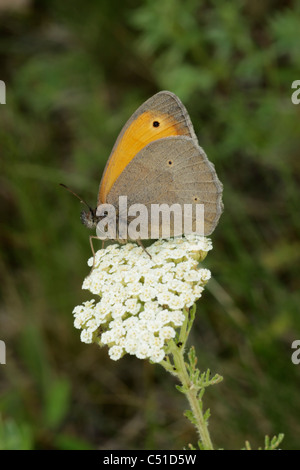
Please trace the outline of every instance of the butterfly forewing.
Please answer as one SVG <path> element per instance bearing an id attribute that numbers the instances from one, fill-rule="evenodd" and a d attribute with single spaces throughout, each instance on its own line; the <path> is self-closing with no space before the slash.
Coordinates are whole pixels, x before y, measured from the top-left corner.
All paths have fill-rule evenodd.
<path id="1" fill-rule="evenodd" d="M 104 171 L 99 190 L 98 199 L 98 205 L 109 201 L 107 197 L 114 184 L 126 167 L 139 152 L 150 143 L 162 138 L 173 136 L 187 136 L 198 142 L 189 116 L 185 108 L 177 96 L 170 92 L 166 91 L 162 91 L 153 96 L 140 106 L 127 122 L 123 128 L 114 146 Z"/>

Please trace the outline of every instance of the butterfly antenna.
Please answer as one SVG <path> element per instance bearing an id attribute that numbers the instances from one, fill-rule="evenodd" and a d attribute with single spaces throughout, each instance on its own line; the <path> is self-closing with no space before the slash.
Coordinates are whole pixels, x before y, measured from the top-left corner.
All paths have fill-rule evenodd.
<path id="1" fill-rule="evenodd" d="M 92 208 L 87 204 L 85 200 L 84 200 L 77 194 L 72 190 L 64 184 L 63 183 L 59 183 L 59 185 L 63 187 L 71 193 L 80 200 L 80 202 L 84 204 L 91 212 L 93 212 Z"/>

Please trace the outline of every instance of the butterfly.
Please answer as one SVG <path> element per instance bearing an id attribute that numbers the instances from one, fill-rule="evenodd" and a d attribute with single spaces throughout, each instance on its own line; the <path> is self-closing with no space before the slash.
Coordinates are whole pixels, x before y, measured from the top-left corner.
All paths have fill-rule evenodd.
<path id="1" fill-rule="evenodd" d="M 119 196 L 126 196 L 128 207 L 141 204 L 151 211 L 151 207 L 164 204 L 171 206 L 176 204 L 183 208 L 189 203 L 193 208 L 201 204 L 204 208 L 204 220 L 203 235 L 210 235 L 217 225 L 223 209 L 222 195 L 223 187 L 216 173 L 214 165 L 209 161 L 204 151 L 199 145 L 191 120 L 185 107 L 176 95 L 168 91 L 161 91 L 150 98 L 137 109 L 125 124 L 116 141 L 106 165 L 100 184 L 97 200 L 97 207 L 93 209 L 75 193 L 70 190 L 76 196 L 87 206 L 88 210 L 81 213 L 81 222 L 89 228 L 95 228 L 107 215 L 107 211 L 100 210 L 109 206 L 115 209 L 116 217 L 120 219 L 124 216 L 119 209 Z M 160 217 L 154 223 L 149 215 L 148 221 L 149 225 L 147 235 L 143 238 L 159 238 L 165 223 Z M 119 241 L 126 242 L 126 236 L 121 238 L 117 232 L 114 237 Z M 91 247 L 94 255 L 92 239 L 100 237 L 90 236 Z M 192 226 L 195 227 L 196 217 L 192 215 Z M 171 222 L 171 235 L 175 234 L 174 226 Z M 136 241 L 141 245 L 141 239 L 137 236 Z M 150 237 L 154 230 L 156 237 Z"/>

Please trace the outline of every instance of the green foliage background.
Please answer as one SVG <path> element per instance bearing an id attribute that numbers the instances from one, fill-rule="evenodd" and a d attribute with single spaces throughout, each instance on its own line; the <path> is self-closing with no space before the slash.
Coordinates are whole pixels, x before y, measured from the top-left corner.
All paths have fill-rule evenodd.
<path id="1" fill-rule="evenodd" d="M 72 307 L 91 297 L 80 286 L 88 271 L 86 261 L 90 255 L 88 233 L 79 221 L 80 203 L 57 184 L 63 181 L 94 205 L 103 168 L 120 129 L 132 112 L 146 99 L 159 90 L 168 89 L 179 95 L 189 111 L 198 137 L 223 182 L 225 211 L 213 236 L 214 249 L 205 261 L 214 276 L 200 302 L 192 338 L 199 358 L 199 367 L 225 376 L 224 382 L 208 390 L 204 402 L 211 407 L 210 432 L 216 447 L 238 449 L 249 439 L 253 447 L 262 445 L 265 434 L 285 433 L 282 449 L 299 449 L 300 418 L 299 367 L 291 362 L 291 342 L 300 337 L 299 292 L 300 225 L 299 212 L 299 183 L 300 107 L 291 103 L 291 83 L 300 77 L 299 33 L 300 29 L 300 2 L 244 0 L 225 2 L 213 0 L 129 0 L 117 1 L 1 0 L 0 5 L 0 77 L 7 85 L 7 104 L 0 107 L 1 279 L 0 338 L 6 342 L 8 364 L 0 366 L 0 449 L 84 449 L 180 449 L 189 442 L 196 443 L 194 429 L 182 414 L 187 405 L 175 389 L 173 379 L 158 367 L 132 357 L 125 357 L 117 363 L 109 361 L 106 350 L 80 343 L 78 331 L 73 328 Z"/>

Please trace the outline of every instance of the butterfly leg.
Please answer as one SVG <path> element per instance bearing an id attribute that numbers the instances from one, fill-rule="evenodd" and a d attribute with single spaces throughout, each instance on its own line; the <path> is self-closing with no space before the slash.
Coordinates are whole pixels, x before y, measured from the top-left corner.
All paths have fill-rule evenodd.
<path id="1" fill-rule="evenodd" d="M 92 240 L 95 239 L 99 240 L 99 237 L 95 236 L 96 235 L 93 235 L 89 236 L 90 245 L 93 256 L 93 265 L 91 271 L 94 269 L 95 265 L 95 251 L 94 249 Z M 104 240 L 102 240 L 102 249 L 104 249 Z"/>
<path id="2" fill-rule="evenodd" d="M 150 258 L 151 260 L 152 258 L 152 257 L 148 252 L 144 246 L 141 240 L 140 239 L 136 239 L 138 240 L 135 240 L 138 245 L 142 247 L 144 251 Z"/>

